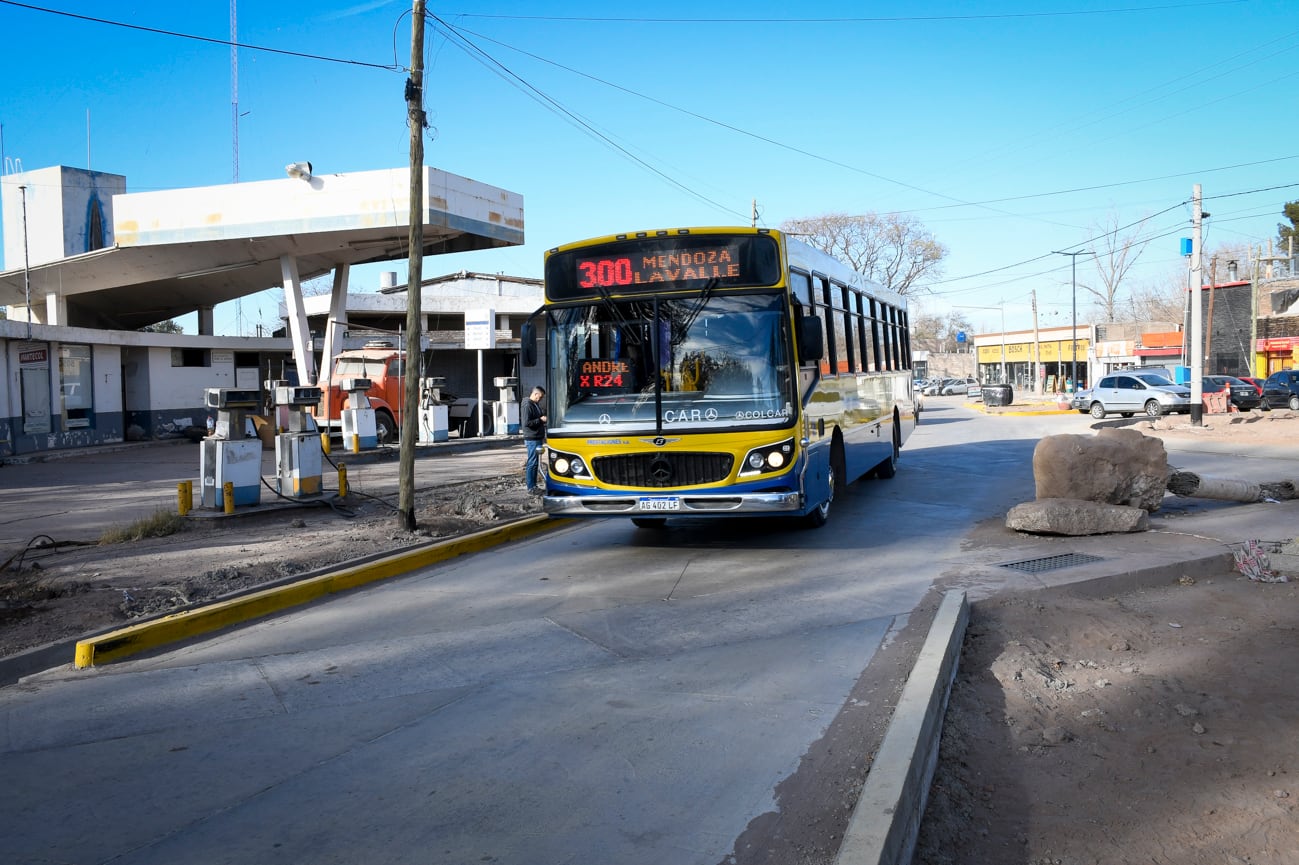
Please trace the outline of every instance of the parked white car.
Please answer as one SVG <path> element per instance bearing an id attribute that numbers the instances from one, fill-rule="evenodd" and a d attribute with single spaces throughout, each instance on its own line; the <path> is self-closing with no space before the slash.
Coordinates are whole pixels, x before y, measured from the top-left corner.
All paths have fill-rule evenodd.
<path id="1" fill-rule="evenodd" d="M 966 395 L 970 386 L 979 384 L 978 380 L 972 377 L 949 379 L 944 382 L 939 392 L 940 395 Z"/>
<path id="2" fill-rule="evenodd" d="M 1147 416 L 1156 417 L 1173 412 L 1190 413 L 1191 390 L 1155 373 L 1140 372 L 1135 374 L 1117 373 L 1105 376 L 1093 388 L 1076 392 L 1071 401 L 1072 407 L 1083 413 L 1089 413 L 1098 420 L 1110 413 L 1117 413 L 1124 417 L 1131 417 L 1138 412 L 1144 412 Z"/>

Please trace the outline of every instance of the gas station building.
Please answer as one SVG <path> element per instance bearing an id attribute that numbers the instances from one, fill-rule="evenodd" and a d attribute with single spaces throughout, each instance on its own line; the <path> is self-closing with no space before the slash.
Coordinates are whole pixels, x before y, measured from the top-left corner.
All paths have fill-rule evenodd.
<path id="1" fill-rule="evenodd" d="M 348 295 L 351 266 L 404 259 L 409 253 L 410 176 L 407 168 L 313 176 L 309 164 L 298 163 L 287 179 L 128 194 L 124 176 L 59 166 L 3 176 L 0 181 L 5 236 L 0 305 L 7 306 L 8 320 L 0 320 L 0 458 L 33 452 L 176 435 L 207 420 L 206 388 L 260 389 L 267 380 L 286 378 L 314 385 L 348 341 L 350 305 L 360 325 L 375 324 L 368 295 Z M 421 202 L 424 256 L 519 245 L 525 237 L 521 195 L 425 166 Z M 274 337 L 234 337 L 213 335 L 214 306 L 277 286 L 284 288 L 284 333 Z M 540 285 L 498 302 L 475 292 L 454 292 L 482 307 L 497 306 L 498 330 L 540 305 Z M 138 329 L 197 312 L 198 335 L 145 332 Z M 304 299 L 302 281 L 332 275 L 331 295 Z M 425 320 L 446 331 L 454 311 L 430 302 Z M 436 297 L 445 277 L 426 281 L 423 297 Z M 455 347 L 436 332 L 423 345 Z"/>

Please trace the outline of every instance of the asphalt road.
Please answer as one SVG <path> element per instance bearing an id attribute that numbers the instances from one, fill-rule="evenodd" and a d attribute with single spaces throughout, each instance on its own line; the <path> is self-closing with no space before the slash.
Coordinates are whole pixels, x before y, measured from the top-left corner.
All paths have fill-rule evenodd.
<path id="1" fill-rule="evenodd" d="M 1076 414 L 1031 418 L 988 417 L 963 409 L 959 400 L 931 400 L 893 480 L 860 482 L 835 502 L 828 527 L 810 532 L 773 521 L 682 521 L 659 533 L 612 521 L 578 523 L 160 654 L 88 671 L 54 670 L 0 691 L 0 831 L 7 861 L 98 863 L 250 862 L 383 863 L 722 863 L 740 838 L 791 808 L 789 779 L 817 783 L 805 763 L 833 726 L 852 714 L 889 712 L 848 698 L 862 672 L 934 589 L 956 586 L 977 594 L 1108 574 L 1216 545 L 1207 535 L 1061 540 L 1010 537 L 994 529 L 1009 506 L 1033 498 L 1031 451 L 1042 434 L 1085 431 L 1092 420 Z M 1095 550 L 1100 561 L 1048 575 L 1027 575 L 999 564 L 1076 548 Z M 1190 529 L 1231 518 L 1211 505 L 1182 517 Z M 1211 474 L 1237 458 L 1197 451 L 1192 469 Z M 1265 479 L 1280 470 L 1261 453 L 1247 468 Z"/>

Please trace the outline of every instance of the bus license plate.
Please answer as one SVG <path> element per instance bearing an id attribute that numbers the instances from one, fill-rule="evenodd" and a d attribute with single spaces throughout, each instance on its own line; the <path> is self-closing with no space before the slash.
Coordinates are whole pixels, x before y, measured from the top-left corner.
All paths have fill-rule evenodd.
<path id="1" fill-rule="evenodd" d="M 678 497 L 672 496 L 666 496 L 662 497 L 641 497 L 639 500 L 639 509 L 643 511 L 675 511 L 680 509 L 680 501 Z"/>

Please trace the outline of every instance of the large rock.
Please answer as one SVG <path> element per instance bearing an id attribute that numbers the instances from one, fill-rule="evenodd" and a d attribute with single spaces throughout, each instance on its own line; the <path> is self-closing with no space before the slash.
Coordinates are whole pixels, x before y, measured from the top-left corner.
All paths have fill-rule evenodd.
<path id="1" fill-rule="evenodd" d="M 1075 499 L 1107 504 L 1131 506 L 1154 512 L 1161 506 L 1170 472 L 1162 440 L 1130 429 L 1103 429 L 1096 435 L 1055 435 L 1041 439 L 1034 451 L 1033 464 L 1037 499 Z"/>
<path id="2" fill-rule="evenodd" d="M 1006 524 L 1008 528 L 1025 533 L 1076 536 L 1146 531 L 1148 525 L 1148 513 L 1143 508 L 1106 504 L 1082 500 L 1053 498 L 1024 503 L 1013 507 L 1007 514 Z"/>

